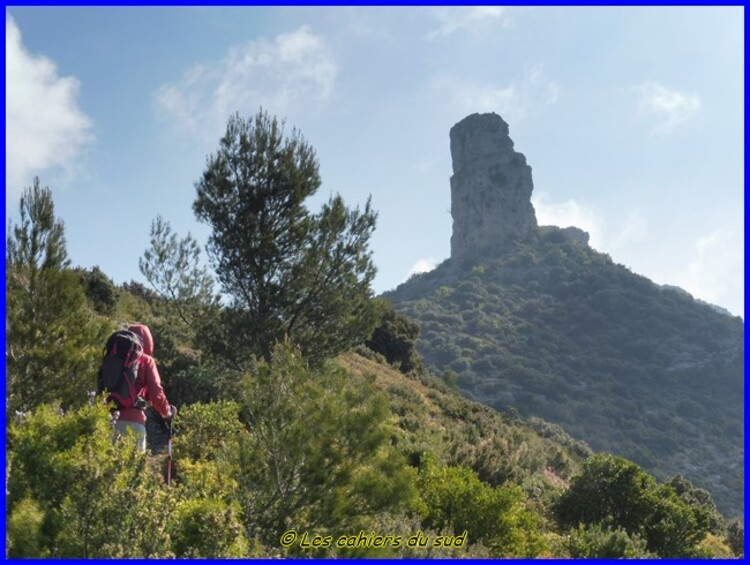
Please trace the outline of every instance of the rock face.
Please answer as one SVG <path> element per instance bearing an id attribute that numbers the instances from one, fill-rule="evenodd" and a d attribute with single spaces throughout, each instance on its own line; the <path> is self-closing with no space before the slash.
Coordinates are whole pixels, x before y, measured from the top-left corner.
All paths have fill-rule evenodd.
<path id="1" fill-rule="evenodd" d="M 509 135 L 509 126 L 498 114 L 471 114 L 450 129 L 450 144 L 453 172 L 450 182 L 451 186 L 453 229 L 451 240 L 451 257 L 456 258 L 508 239 L 523 239 L 538 228 L 535 213 L 530 200 L 533 187 L 531 168 L 526 162 L 524 155 L 514 150 L 514 145 Z"/>

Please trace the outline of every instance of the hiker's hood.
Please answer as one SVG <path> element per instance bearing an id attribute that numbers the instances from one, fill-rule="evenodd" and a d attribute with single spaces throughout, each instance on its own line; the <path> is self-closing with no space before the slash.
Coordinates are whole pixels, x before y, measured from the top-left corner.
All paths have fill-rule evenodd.
<path id="1" fill-rule="evenodd" d="M 153 354 L 154 344 L 152 336 L 148 326 L 141 324 L 137 324 L 130 326 L 129 330 L 139 336 L 140 336 L 143 344 L 143 352 L 148 355 L 152 356 Z"/>

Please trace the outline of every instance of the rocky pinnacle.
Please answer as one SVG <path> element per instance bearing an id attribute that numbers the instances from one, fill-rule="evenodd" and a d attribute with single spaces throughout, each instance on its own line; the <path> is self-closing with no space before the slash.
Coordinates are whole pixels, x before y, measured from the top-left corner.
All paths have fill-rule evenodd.
<path id="1" fill-rule="evenodd" d="M 514 144 L 510 137 L 508 124 L 496 113 L 470 115 L 452 127 L 450 131 L 450 142 L 453 170 L 451 180 L 451 212 L 453 220 L 453 230 L 451 240 L 451 257 L 456 258 L 487 247 L 493 246 L 504 240 L 524 238 L 537 229 L 536 215 L 530 200 L 533 187 L 531 168 L 526 162 L 524 155 L 514 150 Z"/>

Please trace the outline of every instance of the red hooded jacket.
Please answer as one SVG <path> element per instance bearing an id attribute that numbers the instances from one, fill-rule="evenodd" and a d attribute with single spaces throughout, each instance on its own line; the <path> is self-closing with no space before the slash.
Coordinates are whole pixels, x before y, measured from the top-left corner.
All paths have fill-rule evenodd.
<path id="1" fill-rule="evenodd" d="M 144 398 L 165 418 L 170 416 L 170 405 L 162 386 L 160 376 L 153 358 L 154 342 L 149 328 L 142 324 L 131 325 L 129 330 L 141 337 L 143 344 L 143 354 L 140 359 L 136 385 L 138 394 Z M 146 421 L 145 411 L 135 408 L 120 410 L 119 420 L 134 422 L 145 425 Z"/>

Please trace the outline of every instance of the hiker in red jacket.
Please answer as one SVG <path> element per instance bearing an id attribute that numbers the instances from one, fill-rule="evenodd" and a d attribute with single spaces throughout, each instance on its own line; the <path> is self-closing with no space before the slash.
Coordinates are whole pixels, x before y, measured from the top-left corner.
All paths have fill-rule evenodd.
<path id="1" fill-rule="evenodd" d="M 139 391 L 138 395 L 142 397 L 166 420 L 172 419 L 176 413 L 176 407 L 170 405 L 162 386 L 160 376 L 153 358 L 154 342 L 148 326 L 141 324 L 130 325 L 129 330 L 141 338 L 143 345 L 143 353 L 140 357 L 136 385 Z M 115 423 L 115 429 L 118 434 L 124 433 L 129 429 L 134 430 L 139 439 L 141 450 L 146 451 L 146 417 L 144 409 L 132 407 L 120 410 L 118 419 Z"/>

